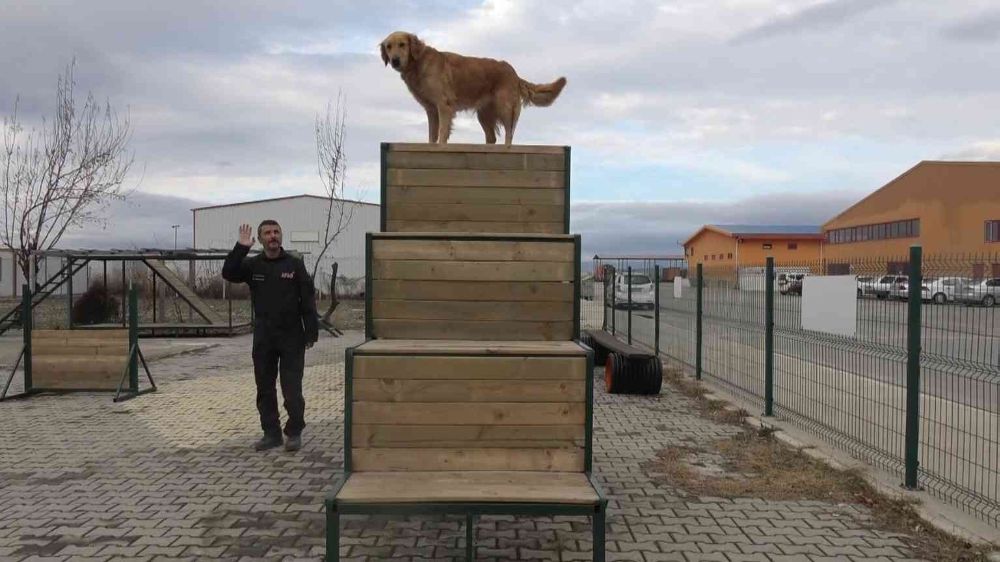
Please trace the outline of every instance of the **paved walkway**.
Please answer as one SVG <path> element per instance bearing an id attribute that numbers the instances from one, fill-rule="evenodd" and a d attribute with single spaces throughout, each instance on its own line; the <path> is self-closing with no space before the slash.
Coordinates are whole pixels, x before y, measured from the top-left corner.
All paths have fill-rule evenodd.
<path id="1" fill-rule="evenodd" d="M 249 446 L 258 434 L 248 342 L 233 341 L 203 352 L 161 359 L 152 364 L 161 391 L 118 405 L 106 395 L 45 396 L 0 404 L 0 560 L 321 560 L 324 553 L 323 497 L 342 465 L 343 344 L 359 342 L 359 333 L 337 340 L 325 339 L 309 355 L 305 384 L 308 423 L 301 452 L 253 452 Z M 668 486 L 656 485 L 641 466 L 665 445 L 699 445 L 739 431 L 698 417 L 688 400 L 666 389 L 659 397 L 612 397 L 598 390 L 595 417 L 595 461 L 599 479 L 612 499 L 609 513 L 608 560 L 663 561 L 831 561 L 906 560 L 908 553 L 898 538 L 873 530 L 864 508 L 818 502 L 778 502 L 684 497 Z M 342 556 L 347 560 L 461 560 L 464 554 L 464 523 L 457 517 L 344 517 Z M 590 560 L 590 523 L 581 517 L 527 518 L 484 517 L 477 526 L 479 560 Z"/>

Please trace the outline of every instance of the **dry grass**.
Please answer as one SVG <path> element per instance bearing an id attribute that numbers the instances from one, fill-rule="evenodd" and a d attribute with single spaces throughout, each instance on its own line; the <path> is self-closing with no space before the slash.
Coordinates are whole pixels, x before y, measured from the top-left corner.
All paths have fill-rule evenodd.
<path id="1" fill-rule="evenodd" d="M 997 547 L 976 546 L 931 527 L 920 518 L 911 502 L 879 494 L 857 471 L 836 470 L 789 447 L 775 439 L 771 430 L 753 430 L 744 426 L 745 430 L 731 438 L 708 444 L 704 447 L 671 447 L 659 452 L 656 459 L 644 466 L 654 479 L 693 496 L 740 498 L 750 497 L 779 501 L 814 500 L 861 505 L 870 509 L 872 527 L 900 535 L 899 539 L 911 549 L 914 556 L 928 560 L 986 562 L 989 553 Z M 664 376 L 680 393 L 692 399 L 702 415 L 721 423 L 741 426 L 746 413 L 724 408 L 724 402 L 709 400 L 700 384 L 671 371 Z"/>

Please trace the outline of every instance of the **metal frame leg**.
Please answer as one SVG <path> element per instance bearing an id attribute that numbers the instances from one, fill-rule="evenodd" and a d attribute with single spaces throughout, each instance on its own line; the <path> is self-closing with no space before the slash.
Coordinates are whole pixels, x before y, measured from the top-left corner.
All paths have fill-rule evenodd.
<path id="1" fill-rule="evenodd" d="M 328 504 L 327 509 L 326 534 L 326 550 L 327 554 L 326 558 L 327 562 L 339 562 L 339 547 L 340 517 L 335 504 Z"/>
<path id="2" fill-rule="evenodd" d="M 606 553 L 605 540 L 605 523 L 606 503 L 602 503 L 596 507 L 595 513 L 592 518 L 593 548 L 593 562 L 604 562 Z"/>
<path id="3" fill-rule="evenodd" d="M 475 516 L 469 512 L 466 517 L 466 558 L 467 562 L 472 562 L 475 558 Z"/>

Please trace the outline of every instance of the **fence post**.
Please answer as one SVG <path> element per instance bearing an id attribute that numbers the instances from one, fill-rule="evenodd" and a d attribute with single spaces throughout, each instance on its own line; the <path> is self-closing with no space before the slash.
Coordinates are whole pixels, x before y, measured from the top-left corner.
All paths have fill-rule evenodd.
<path id="1" fill-rule="evenodd" d="M 138 393 L 138 353 L 137 349 L 138 341 L 138 306 L 137 291 L 134 285 L 130 287 L 128 297 L 128 332 L 130 359 L 129 360 L 129 386 L 130 392 L 134 394 Z"/>
<path id="2" fill-rule="evenodd" d="M 918 244 L 910 247 L 908 291 L 907 336 L 907 374 L 905 436 L 905 478 L 904 487 L 911 490 L 918 489 L 920 377 L 922 278 L 922 248 Z"/>
<path id="3" fill-rule="evenodd" d="M 611 304 L 612 334 L 616 336 L 616 316 L 617 318 L 616 309 L 617 304 L 616 301 L 616 282 L 617 268 L 612 266 L 611 270 L 612 282 L 612 287 L 611 296 L 612 294 Z"/>
<path id="4" fill-rule="evenodd" d="M 630 265 L 627 269 L 627 282 L 628 286 L 627 293 L 627 304 L 628 308 L 627 317 L 627 327 L 628 331 L 627 338 L 627 342 L 630 346 L 632 342 L 632 310 L 633 306 L 632 297 L 632 268 Z"/>
<path id="5" fill-rule="evenodd" d="M 698 262 L 696 272 L 697 277 L 696 300 L 696 365 L 695 376 L 699 381 L 702 377 L 702 362 L 703 340 L 703 264 Z"/>
<path id="6" fill-rule="evenodd" d="M 774 258 L 769 256 L 766 260 L 765 299 L 765 407 L 764 416 L 773 416 L 774 388 L 773 368 L 774 350 Z"/>
<path id="7" fill-rule="evenodd" d="M 68 329 L 73 329 L 73 297 L 74 293 L 73 280 L 73 259 L 68 257 L 66 262 L 68 279 L 67 280 L 67 293 L 68 297 L 67 299 L 68 303 L 67 310 L 67 323 Z"/>
<path id="8" fill-rule="evenodd" d="M 602 330 L 608 331 L 608 324 L 607 320 L 608 314 L 608 304 L 607 297 L 608 299 L 607 284 L 607 269 L 601 265 L 597 265 L 595 271 L 601 271 L 602 287 L 602 295 L 601 299 L 602 313 Z"/>
<path id="9" fill-rule="evenodd" d="M 24 368 L 24 392 L 29 393 L 32 389 L 32 337 L 31 333 L 33 328 L 32 315 L 32 295 L 30 283 L 24 283 L 22 287 L 21 319 L 24 350 L 23 362 Z"/>
<path id="10" fill-rule="evenodd" d="M 654 274 L 655 278 L 654 285 L 654 350 L 657 358 L 659 358 L 660 344 L 660 274 L 660 265 L 654 265 Z"/>

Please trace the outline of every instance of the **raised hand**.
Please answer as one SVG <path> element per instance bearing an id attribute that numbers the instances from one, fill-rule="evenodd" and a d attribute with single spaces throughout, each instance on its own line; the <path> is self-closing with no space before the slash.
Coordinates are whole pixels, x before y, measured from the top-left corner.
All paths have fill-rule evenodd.
<path id="1" fill-rule="evenodd" d="M 252 227 L 248 224 L 242 224 L 239 229 L 239 244 L 244 245 L 242 246 L 252 247 L 255 241 L 255 240 L 252 234 Z"/>

